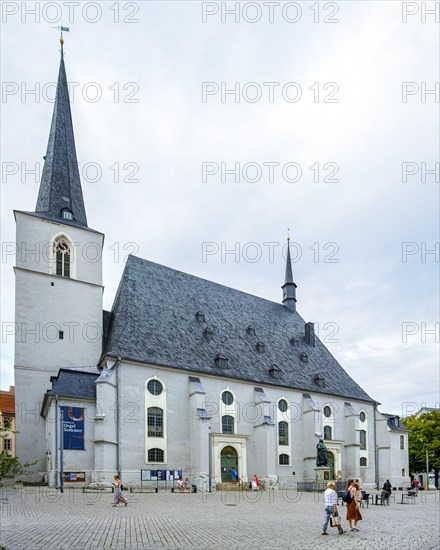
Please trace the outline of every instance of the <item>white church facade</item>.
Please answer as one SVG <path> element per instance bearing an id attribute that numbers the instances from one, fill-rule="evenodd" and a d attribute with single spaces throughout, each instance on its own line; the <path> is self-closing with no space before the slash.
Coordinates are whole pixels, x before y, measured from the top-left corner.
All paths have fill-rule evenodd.
<path id="1" fill-rule="evenodd" d="M 397 417 L 378 412 L 378 404 L 351 378 L 314 333 L 314 324 L 305 322 L 297 312 L 296 287 L 288 254 L 282 300 L 279 304 L 129 255 L 111 311 L 103 311 L 102 251 L 104 234 L 88 227 L 78 168 L 64 61 L 62 55 L 51 130 L 35 212 L 15 211 L 17 231 L 15 376 L 17 419 L 17 454 L 21 461 L 38 460 L 30 470 L 53 486 L 60 483 L 61 470 L 74 474 L 79 482 L 109 484 L 118 471 L 124 483 L 139 484 L 141 470 L 177 470 L 194 480 L 229 481 L 232 466 L 244 482 L 256 475 L 280 484 L 315 480 L 317 439 L 324 438 L 328 451 L 331 479 L 360 478 L 364 487 L 372 488 L 388 479 L 397 487 L 409 482 L 408 457 L 408 432 Z"/>

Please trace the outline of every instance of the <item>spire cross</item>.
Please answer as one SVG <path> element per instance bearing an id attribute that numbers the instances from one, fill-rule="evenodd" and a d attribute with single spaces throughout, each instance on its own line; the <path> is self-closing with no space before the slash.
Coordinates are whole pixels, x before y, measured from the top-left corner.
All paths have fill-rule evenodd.
<path id="1" fill-rule="evenodd" d="M 287 236 L 287 241 L 290 241 L 291 237 L 290 236 L 290 228 L 287 228 L 288 233 Z"/>

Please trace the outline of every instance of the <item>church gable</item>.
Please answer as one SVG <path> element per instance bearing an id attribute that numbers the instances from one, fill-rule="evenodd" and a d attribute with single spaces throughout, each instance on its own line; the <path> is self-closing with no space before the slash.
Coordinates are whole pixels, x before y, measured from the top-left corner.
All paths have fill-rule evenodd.
<path id="1" fill-rule="evenodd" d="M 135 257 L 129 256 L 113 308 L 113 321 L 106 354 L 148 363 L 256 382 L 369 401 L 374 401 L 350 377 L 317 337 L 310 338 L 310 329 L 298 313 L 282 305 Z"/>

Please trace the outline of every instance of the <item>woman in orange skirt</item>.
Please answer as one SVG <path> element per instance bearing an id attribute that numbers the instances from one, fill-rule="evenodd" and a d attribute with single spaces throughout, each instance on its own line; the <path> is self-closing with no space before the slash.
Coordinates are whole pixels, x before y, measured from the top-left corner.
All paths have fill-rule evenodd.
<path id="1" fill-rule="evenodd" d="M 361 492 L 358 484 L 350 479 L 347 485 L 347 489 L 350 493 L 352 498 L 351 502 L 347 504 L 347 509 L 346 518 L 349 522 L 351 532 L 352 531 L 359 531 L 359 528 L 357 527 L 358 521 L 363 520 L 359 510 L 360 501 L 362 497 L 362 493 Z M 352 522 L 355 522 L 353 527 Z"/>

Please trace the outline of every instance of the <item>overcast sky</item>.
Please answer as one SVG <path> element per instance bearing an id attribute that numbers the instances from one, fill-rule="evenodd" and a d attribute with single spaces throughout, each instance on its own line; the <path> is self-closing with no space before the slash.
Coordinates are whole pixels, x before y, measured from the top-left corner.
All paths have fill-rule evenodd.
<path id="1" fill-rule="evenodd" d="M 4 252 L 16 238 L 12 209 L 34 210 L 38 191 L 36 176 L 25 172 L 41 164 L 47 145 L 59 59 L 58 32 L 52 27 L 63 24 L 72 30 L 65 34 L 66 71 L 73 93 L 72 109 L 77 151 L 89 226 L 106 234 L 104 254 L 104 308 L 111 309 L 127 252 L 279 303 L 284 280 L 286 231 L 290 227 L 299 313 L 308 321 L 315 321 L 321 338 L 353 379 L 381 404 L 380 411 L 401 414 L 413 406 L 439 406 L 439 175 L 429 173 L 439 161 L 439 96 L 428 92 L 439 85 L 439 28 L 434 15 L 422 13 L 421 3 L 381 2 L 241 2 L 238 13 L 229 14 L 235 2 L 80 2 L 2 2 L 2 221 L 2 390 L 13 384 L 13 342 L 4 330 L 14 319 L 14 258 Z"/>

